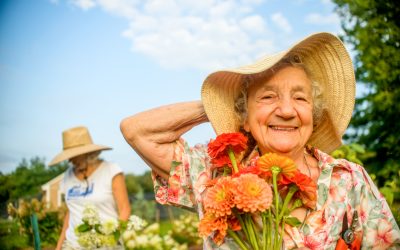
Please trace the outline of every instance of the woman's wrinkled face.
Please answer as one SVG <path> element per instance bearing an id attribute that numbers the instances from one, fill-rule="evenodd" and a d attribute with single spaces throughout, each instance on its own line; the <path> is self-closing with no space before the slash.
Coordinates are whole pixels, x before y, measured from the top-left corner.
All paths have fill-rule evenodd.
<path id="1" fill-rule="evenodd" d="M 313 131 L 313 105 L 311 81 L 307 76 L 304 69 L 288 66 L 281 69 L 264 82 L 249 87 L 248 92 L 248 113 L 247 118 L 244 124 L 244 129 L 252 134 L 263 154 L 267 152 L 273 152 L 288 155 L 292 155 L 302 151 Z"/>

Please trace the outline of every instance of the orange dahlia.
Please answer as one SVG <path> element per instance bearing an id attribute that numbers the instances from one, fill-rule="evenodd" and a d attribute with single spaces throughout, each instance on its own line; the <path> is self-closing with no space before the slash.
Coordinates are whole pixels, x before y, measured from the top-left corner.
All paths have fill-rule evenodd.
<path id="1" fill-rule="evenodd" d="M 218 179 L 214 186 L 210 187 L 207 191 L 203 204 L 206 211 L 214 214 L 217 216 L 222 216 L 229 215 L 232 213 L 231 209 L 234 205 L 233 200 L 234 195 L 233 192 L 234 188 L 234 184 L 231 177 L 227 176 L 228 177 L 222 177 Z"/>
<path id="2" fill-rule="evenodd" d="M 285 156 L 280 155 L 273 153 L 266 153 L 258 159 L 257 164 L 257 165 L 261 171 L 265 173 L 265 175 L 270 176 L 272 175 L 272 169 L 273 167 L 277 167 L 280 169 L 280 173 L 278 175 L 278 180 L 280 180 L 284 175 L 286 178 L 290 178 L 294 176 L 297 171 L 297 168 L 293 160 Z"/>
<path id="3" fill-rule="evenodd" d="M 226 216 L 220 217 L 216 217 L 214 214 L 210 213 L 206 213 L 202 219 L 200 221 L 198 231 L 199 231 L 199 235 L 203 237 L 208 237 L 211 233 L 215 233 L 213 235 L 213 241 L 218 245 L 222 244 L 227 233 L 228 225 L 227 218 Z"/>
<path id="4" fill-rule="evenodd" d="M 299 190 L 300 191 L 296 192 L 295 196 L 301 199 L 304 205 L 312 209 L 316 208 L 317 192 L 317 186 L 315 182 L 309 177 L 306 175 L 299 172 L 297 172 L 295 176 L 290 180 L 292 180 L 294 184 L 298 186 Z"/>
<path id="5" fill-rule="evenodd" d="M 233 179 L 235 183 L 235 193 L 234 200 L 236 207 L 246 212 L 264 211 L 270 207 L 272 202 L 272 192 L 271 188 L 267 182 L 260 178 L 256 175 L 252 174 L 243 174 L 238 177 Z"/>
<path id="6" fill-rule="evenodd" d="M 215 140 L 211 140 L 209 144 L 208 145 L 208 152 L 209 156 L 213 159 L 223 157 L 227 155 L 227 149 L 231 148 L 235 154 L 239 154 L 247 148 L 247 137 L 246 137 L 241 133 L 224 133 L 219 135 L 218 135 Z"/>

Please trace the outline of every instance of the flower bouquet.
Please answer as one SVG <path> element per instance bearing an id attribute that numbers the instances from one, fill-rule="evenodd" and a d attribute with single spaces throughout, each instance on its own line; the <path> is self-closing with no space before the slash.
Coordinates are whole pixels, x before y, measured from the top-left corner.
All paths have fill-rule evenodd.
<path id="1" fill-rule="evenodd" d="M 83 211 L 82 223 L 75 228 L 75 234 L 77 235 L 80 246 L 87 249 L 106 248 L 111 248 L 117 246 L 117 244 L 123 229 L 123 223 L 121 224 L 115 219 L 111 219 L 101 222 L 97 209 L 92 205 L 88 204 Z"/>
<path id="2" fill-rule="evenodd" d="M 255 249 L 282 249 L 284 231 L 286 226 L 299 226 L 302 222 L 289 214 L 295 209 L 302 206 L 314 208 L 316 204 L 316 185 L 311 178 L 301 173 L 291 159 L 274 153 L 268 153 L 251 161 L 249 166 L 245 167 L 240 163 L 240 159 L 247 148 L 247 139 L 242 133 L 228 133 L 219 135 L 208 144 L 208 152 L 215 172 L 220 174 L 210 182 L 203 201 L 204 215 L 199 224 L 199 234 L 206 237 L 210 236 L 217 245 L 221 245 L 228 234 L 242 250 Z"/>

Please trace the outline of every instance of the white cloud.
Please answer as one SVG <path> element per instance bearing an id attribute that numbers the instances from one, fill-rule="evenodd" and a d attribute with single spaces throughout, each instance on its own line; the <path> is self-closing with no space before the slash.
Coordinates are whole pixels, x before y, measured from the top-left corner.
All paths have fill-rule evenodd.
<path id="1" fill-rule="evenodd" d="M 94 0 L 70 0 L 71 3 L 84 10 L 87 10 L 96 6 L 96 4 Z"/>
<path id="2" fill-rule="evenodd" d="M 98 1 L 98 5 L 102 7 L 102 9 L 112 14 L 124 17 L 128 19 L 133 16 L 137 15 L 136 5 L 137 6 L 139 2 L 138 0 L 133 0 L 129 1 L 125 0 L 96 0 Z"/>
<path id="3" fill-rule="evenodd" d="M 254 16 L 250 16 L 243 18 L 240 22 L 240 26 L 245 30 L 249 32 L 256 32 L 260 33 L 265 32 L 266 28 L 265 21 L 261 16 L 257 15 L 252 15 Z"/>
<path id="4" fill-rule="evenodd" d="M 308 14 L 305 18 L 305 22 L 309 24 L 318 25 L 335 25 L 339 26 L 340 22 L 340 20 L 337 14 L 335 13 L 330 14 L 325 16 L 318 13 L 310 13 L 312 14 Z"/>
<path id="5" fill-rule="evenodd" d="M 279 13 L 276 13 L 271 16 L 271 20 L 280 28 L 286 33 L 291 33 L 292 29 L 292 28 L 288 20 L 284 17 L 282 13 L 278 12 Z"/>
<path id="6" fill-rule="evenodd" d="M 274 42 L 267 28 L 265 19 L 254 11 L 263 0 L 226 0 L 222 1 L 212 0 L 193 1 L 177 0 L 149 0 L 145 1 L 135 0 L 75 0 L 74 4 L 88 10 L 90 3 L 96 4 L 109 13 L 128 19 L 129 27 L 121 34 L 132 42 L 132 50 L 136 53 L 140 53 L 151 58 L 162 66 L 172 68 L 193 68 L 207 70 L 214 70 L 229 67 L 235 67 L 252 62 L 262 54 L 267 54 L 275 51 Z M 291 29 L 286 20 L 285 30 Z M 282 17 L 281 23 L 285 21 Z"/>
<path id="7" fill-rule="evenodd" d="M 325 5 L 327 4 L 331 4 L 333 2 L 330 0 L 321 0 L 321 3 Z"/>

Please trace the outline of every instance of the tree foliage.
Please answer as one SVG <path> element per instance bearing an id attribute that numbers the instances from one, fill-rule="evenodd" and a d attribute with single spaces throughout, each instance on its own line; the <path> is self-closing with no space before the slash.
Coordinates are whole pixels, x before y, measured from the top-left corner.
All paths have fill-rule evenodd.
<path id="1" fill-rule="evenodd" d="M 376 175 L 379 186 L 385 185 L 385 181 L 399 180 L 400 168 L 400 124 L 397 120 L 400 114 L 400 6 L 395 0 L 333 0 L 337 5 L 336 10 L 342 18 L 342 24 L 345 34 L 342 38 L 345 42 L 351 44 L 355 51 L 355 58 L 356 76 L 358 85 L 362 85 L 367 89 L 362 97 L 357 99 L 355 111 L 351 124 L 352 132 L 346 135 L 348 140 L 364 145 L 367 150 L 367 158 L 363 160 L 368 171 Z"/>
<path id="2" fill-rule="evenodd" d="M 127 188 L 128 194 L 131 195 L 135 195 L 141 193 L 141 194 L 146 193 L 154 193 L 153 182 L 152 183 L 151 172 L 147 171 L 141 175 L 127 174 L 125 176 L 125 180 Z"/>
<path id="3" fill-rule="evenodd" d="M 67 168 L 67 164 L 59 164 L 55 166 L 51 167 L 47 167 L 44 160 L 38 157 L 34 157 L 28 161 L 25 159 L 22 160 L 17 167 L 15 171 L 7 175 L 3 175 L 0 171 L 0 197 L 3 202 L 10 200 L 16 200 L 20 198 L 30 198 L 39 195 L 41 192 L 41 186 L 50 180 L 63 172 Z"/>

